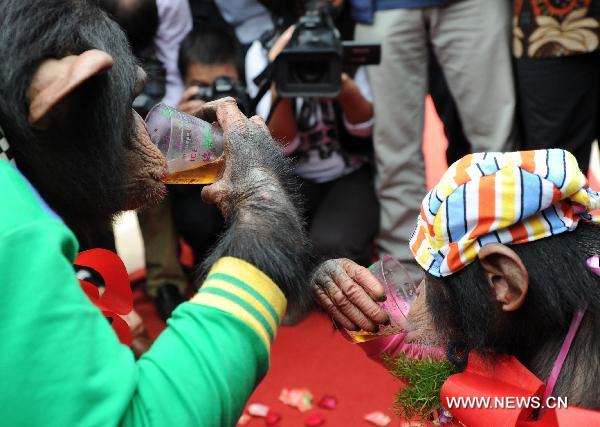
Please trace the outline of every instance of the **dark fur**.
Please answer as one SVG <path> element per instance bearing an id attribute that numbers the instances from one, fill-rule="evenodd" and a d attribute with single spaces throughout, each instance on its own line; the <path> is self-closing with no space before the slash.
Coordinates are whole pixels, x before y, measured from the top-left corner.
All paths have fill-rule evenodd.
<path id="1" fill-rule="evenodd" d="M 304 312 L 312 301 L 311 292 L 308 286 L 309 279 L 316 262 L 305 234 L 304 227 L 299 211 L 300 204 L 296 194 L 297 183 L 290 159 L 283 157 L 283 149 L 264 131 L 257 126 L 251 126 L 248 132 L 235 132 L 230 136 L 232 144 L 244 147 L 231 162 L 236 166 L 233 170 L 231 181 L 234 191 L 226 207 L 226 221 L 228 228 L 211 254 L 203 264 L 202 269 L 205 275 L 215 261 L 223 256 L 233 256 L 247 260 L 269 276 L 282 290 L 288 299 L 290 310 L 294 312 Z M 256 170 L 264 171 L 265 179 L 255 179 Z"/>
<path id="2" fill-rule="evenodd" d="M 517 312 L 507 313 L 501 311 L 490 290 L 489 284 L 479 262 L 475 262 L 459 272 L 441 280 L 428 275 L 427 302 L 437 328 L 450 339 L 465 341 L 469 349 L 489 350 L 495 353 L 513 354 L 544 381 L 547 377 L 568 329 L 576 308 L 587 306 L 587 311 L 565 364 L 554 392 L 557 396 L 570 395 L 570 404 L 600 410 L 600 397 L 597 393 L 600 375 L 600 279 L 585 268 L 586 258 L 600 252 L 600 226 L 581 221 L 577 229 L 571 232 L 525 244 L 511 246 L 524 263 L 529 274 L 529 290 L 523 306 Z"/>
<path id="3" fill-rule="evenodd" d="M 2 98 L 0 105 L 0 124 L 4 129 L 11 144 L 19 167 L 48 203 L 76 231 L 98 223 L 107 223 L 115 212 L 113 207 L 124 205 L 117 199 L 124 196 L 120 190 L 126 173 L 120 165 L 127 144 L 131 144 L 133 128 L 131 105 L 136 75 L 136 65 L 125 36 L 118 26 L 96 7 L 84 0 L 0 0 L 0 39 L 6 41 L 0 45 L 0 83 Z M 102 49 L 114 57 L 115 64 L 111 71 L 94 78 L 68 98 L 60 114 L 54 114 L 51 130 L 41 131 L 31 128 L 27 121 L 29 107 L 26 92 L 35 71 L 44 58 L 59 58 L 71 54 L 78 54 L 93 48 Z"/>

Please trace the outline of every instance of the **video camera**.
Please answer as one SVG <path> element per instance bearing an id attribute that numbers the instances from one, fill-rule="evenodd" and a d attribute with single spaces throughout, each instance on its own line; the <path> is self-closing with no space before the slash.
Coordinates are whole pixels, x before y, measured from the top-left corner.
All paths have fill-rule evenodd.
<path id="1" fill-rule="evenodd" d="M 366 65 L 379 64 L 381 57 L 381 44 L 363 44 L 354 42 L 342 41 L 339 32 L 335 26 L 329 6 L 313 0 L 308 7 L 308 11 L 299 20 L 288 44 L 278 56 L 275 61 L 272 77 L 276 85 L 278 93 L 283 97 L 305 97 L 309 96 L 324 97 L 332 97 L 338 95 L 341 89 L 341 74 L 343 65 Z"/>
<path id="2" fill-rule="evenodd" d="M 229 96 L 235 99 L 238 106 L 243 113 L 248 117 L 252 116 L 254 114 L 254 110 L 252 106 L 252 101 L 243 84 L 226 76 L 222 76 L 216 78 L 211 86 L 199 87 L 199 93 L 195 95 L 192 99 L 201 100 L 207 102 L 223 98 Z"/>

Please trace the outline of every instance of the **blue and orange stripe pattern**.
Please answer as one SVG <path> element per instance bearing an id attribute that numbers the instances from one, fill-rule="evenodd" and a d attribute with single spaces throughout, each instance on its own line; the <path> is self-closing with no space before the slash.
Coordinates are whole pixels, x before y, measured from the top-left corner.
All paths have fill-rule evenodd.
<path id="1" fill-rule="evenodd" d="M 248 326 L 254 331 L 269 350 L 286 308 L 286 299 L 282 292 L 268 276 L 246 261 L 231 257 L 225 257 L 218 260 L 211 269 L 198 293 L 192 298 L 191 302 L 215 308 L 230 314 Z"/>
<path id="2" fill-rule="evenodd" d="M 580 219 L 600 222 L 600 217 L 591 215 L 590 211 L 600 208 L 600 195 L 588 187 L 586 178 L 579 168 L 575 157 L 569 152 L 559 149 L 549 149 L 506 153 L 477 153 L 468 155 L 451 165 L 439 182 L 424 198 L 417 221 L 417 225 L 410 241 L 410 248 L 419 265 L 433 275 L 441 277 L 453 274 L 474 261 L 480 248 L 488 243 L 518 244 L 536 240 L 575 229 Z"/>

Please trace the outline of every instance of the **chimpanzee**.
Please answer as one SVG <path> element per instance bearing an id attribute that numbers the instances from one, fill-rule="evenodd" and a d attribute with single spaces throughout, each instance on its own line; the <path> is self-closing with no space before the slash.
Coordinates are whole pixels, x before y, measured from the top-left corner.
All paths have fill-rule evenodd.
<path id="1" fill-rule="evenodd" d="M 232 99 L 207 104 L 197 115 L 220 124 L 225 136 L 225 169 L 217 182 L 203 190 L 203 198 L 221 207 L 229 227 L 207 261 L 202 288 L 190 302 L 180 305 L 155 345 L 136 363 L 129 349 L 120 345 L 105 319 L 83 294 L 72 267 L 78 245 L 71 230 L 109 222 L 116 213 L 158 200 L 164 194 L 165 159 L 151 143 L 143 120 L 131 110 L 132 101 L 144 78 L 119 27 L 88 0 L 0 0 L 0 85 L 2 96 L 0 107 L 2 157 L 12 157 L 17 167 L 0 158 L 0 186 L 3 200 L 0 206 L 0 341 L 3 347 L 1 362 L 0 418 L 8 425 L 234 425 L 249 394 L 267 370 L 270 345 L 284 311 L 287 298 L 292 306 L 303 306 L 310 297 L 304 289 L 312 266 L 310 250 L 295 208 L 290 169 L 262 121 L 244 117 Z"/>
<path id="2" fill-rule="evenodd" d="M 500 354 L 513 355 L 543 382 L 548 379 L 568 331 L 575 330 L 576 334 L 553 391 L 553 396 L 566 396 L 570 405 L 600 411 L 600 277 L 587 266 L 587 260 L 600 253 L 600 227 L 596 222 L 600 219 L 586 212 L 600 207 L 600 195 L 587 187 L 585 178 L 572 155 L 562 150 L 540 150 L 520 153 L 493 153 L 469 155 L 453 165 L 438 184 L 424 199 L 411 247 L 416 259 L 427 273 L 418 288 L 418 295 L 408 314 L 409 327 L 405 342 L 480 352 L 491 359 Z M 347 260 L 330 260 L 321 265 L 315 274 L 313 281 L 318 300 L 341 326 L 351 330 L 362 329 L 375 332 L 388 316 L 372 302 L 383 294 L 381 286 L 367 270 Z M 578 330 L 575 325 L 580 313 L 584 315 Z"/>

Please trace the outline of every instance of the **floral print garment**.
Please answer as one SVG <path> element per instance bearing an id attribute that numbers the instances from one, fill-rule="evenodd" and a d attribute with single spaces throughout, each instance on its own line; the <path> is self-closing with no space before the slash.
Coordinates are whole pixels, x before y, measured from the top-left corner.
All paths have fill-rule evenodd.
<path id="1" fill-rule="evenodd" d="M 595 52 L 599 51 L 600 27 L 600 0 L 513 0 L 513 55 L 518 58 L 539 58 L 556 57 Z"/>

